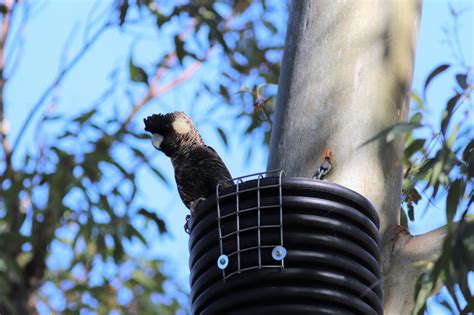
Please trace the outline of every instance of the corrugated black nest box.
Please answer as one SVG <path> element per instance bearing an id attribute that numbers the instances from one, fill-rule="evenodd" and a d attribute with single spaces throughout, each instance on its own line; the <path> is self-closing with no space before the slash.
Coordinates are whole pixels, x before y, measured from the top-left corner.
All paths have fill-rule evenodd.
<path id="1" fill-rule="evenodd" d="M 365 314 L 383 314 L 379 234 L 379 220 L 375 209 L 367 199 L 352 190 L 329 182 L 302 178 L 285 178 L 281 171 L 259 174 L 234 180 L 234 184 L 227 188 L 217 187 L 217 193 L 202 202 L 197 210 L 198 215 L 191 224 L 189 245 L 190 253 L 190 263 L 191 305 L 193 314 L 334 314 L 338 313 Z"/>

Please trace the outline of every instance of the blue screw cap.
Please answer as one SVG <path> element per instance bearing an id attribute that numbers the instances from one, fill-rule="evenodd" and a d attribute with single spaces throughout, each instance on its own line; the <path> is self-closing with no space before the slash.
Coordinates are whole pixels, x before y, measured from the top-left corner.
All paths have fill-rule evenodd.
<path id="1" fill-rule="evenodd" d="M 283 260 L 286 256 L 287 252 L 285 248 L 282 246 L 276 246 L 272 251 L 272 256 L 274 260 L 279 261 Z"/>
<path id="2" fill-rule="evenodd" d="M 217 261 L 218 268 L 222 270 L 226 268 L 228 266 L 229 260 L 228 256 L 226 255 L 220 255 Z"/>

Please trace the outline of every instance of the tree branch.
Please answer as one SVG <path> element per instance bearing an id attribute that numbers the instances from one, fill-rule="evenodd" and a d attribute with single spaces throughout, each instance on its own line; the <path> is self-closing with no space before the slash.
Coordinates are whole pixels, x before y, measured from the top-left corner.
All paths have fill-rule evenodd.
<path id="1" fill-rule="evenodd" d="M 448 233 L 448 227 L 444 226 L 426 233 L 415 236 L 410 235 L 407 229 L 399 226 L 393 226 L 390 235 L 382 245 L 384 261 L 383 261 L 385 300 L 385 310 L 390 310 L 390 314 L 410 314 L 413 308 L 415 300 L 415 284 L 428 265 L 435 262 L 442 254 L 445 239 Z M 438 284 L 431 294 L 435 294 L 442 288 L 441 284 Z M 465 224 L 474 225 L 474 219 L 465 220 Z"/>
<path id="2" fill-rule="evenodd" d="M 140 109 L 144 107 L 148 102 L 157 97 L 164 94 L 173 88 L 182 83 L 190 79 L 192 76 L 199 68 L 203 63 L 199 61 L 196 61 L 185 70 L 177 77 L 168 83 L 160 87 L 150 84 L 149 88 L 147 92 L 144 97 L 137 102 L 132 108 L 124 122 L 123 125 L 126 128 L 130 123 L 132 119 Z"/>
<path id="3" fill-rule="evenodd" d="M 4 112 L 4 87 L 6 83 L 6 79 L 4 75 L 5 61 L 5 47 L 9 32 L 10 28 L 11 17 L 16 3 L 11 0 L 5 0 L 5 6 L 7 11 L 4 16 L 1 27 L 0 48 L 0 137 L 1 141 L 2 149 L 4 153 L 6 165 L 5 170 L 5 174 L 9 172 L 11 161 L 11 150 L 10 145 L 8 141 L 7 135 L 8 131 L 7 121 Z"/>

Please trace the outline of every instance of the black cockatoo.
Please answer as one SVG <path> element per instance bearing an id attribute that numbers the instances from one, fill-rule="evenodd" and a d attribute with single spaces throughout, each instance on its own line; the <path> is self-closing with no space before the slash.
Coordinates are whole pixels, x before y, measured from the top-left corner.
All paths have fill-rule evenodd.
<path id="1" fill-rule="evenodd" d="M 155 148 L 161 151 L 171 158 L 175 173 L 175 178 L 179 194 L 186 207 L 189 208 L 193 217 L 195 209 L 200 201 L 215 193 L 217 184 L 221 182 L 230 185 L 232 178 L 229 171 L 216 151 L 209 146 L 205 145 L 200 134 L 189 116 L 183 112 L 174 112 L 165 114 L 155 114 L 144 119 L 145 127 L 145 131 L 152 133 L 152 143 Z"/>

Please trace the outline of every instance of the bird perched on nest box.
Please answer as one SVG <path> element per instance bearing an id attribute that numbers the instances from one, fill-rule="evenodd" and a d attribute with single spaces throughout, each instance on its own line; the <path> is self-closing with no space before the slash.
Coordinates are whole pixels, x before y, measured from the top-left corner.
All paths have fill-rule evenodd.
<path id="1" fill-rule="evenodd" d="M 189 208 L 193 217 L 198 203 L 216 192 L 216 187 L 219 182 L 228 181 L 232 179 L 229 171 L 218 154 L 212 147 L 205 145 L 200 134 L 189 116 L 183 112 L 173 112 L 165 114 L 155 114 L 144 119 L 145 127 L 145 131 L 152 133 L 152 144 L 156 149 L 161 151 L 171 158 L 175 173 L 175 178 L 179 194 L 186 207 Z"/>

